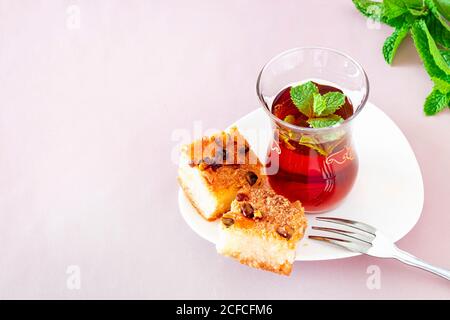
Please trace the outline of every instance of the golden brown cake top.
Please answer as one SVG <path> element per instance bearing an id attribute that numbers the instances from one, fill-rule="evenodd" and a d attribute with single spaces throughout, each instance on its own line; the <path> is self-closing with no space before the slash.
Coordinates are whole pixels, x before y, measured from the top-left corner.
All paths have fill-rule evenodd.
<path id="1" fill-rule="evenodd" d="M 234 126 L 227 132 L 222 132 L 208 137 L 204 137 L 184 147 L 182 151 L 187 156 L 190 167 L 196 167 L 200 170 L 212 189 L 218 190 L 232 186 L 239 188 L 246 185 L 254 185 L 260 182 L 262 177 L 262 166 L 254 152 L 250 150 L 249 144 L 246 140 Z"/>
<path id="2" fill-rule="evenodd" d="M 205 167 L 211 167 L 223 165 L 251 164 L 255 165 L 259 162 L 255 154 L 250 151 L 249 145 L 245 138 L 240 134 L 236 127 L 232 127 L 228 132 L 221 132 L 211 136 L 205 136 L 189 145 L 187 145 L 183 151 L 187 153 L 192 165 L 197 165 Z"/>
<path id="3" fill-rule="evenodd" d="M 226 226 L 235 226 L 239 228 L 249 228 L 261 232 L 261 236 L 274 236 L 282 238 L 295 243 L 302 237 L 306 227 L 307 221 L 301 204 L 297 201 L 292 203 L 286 198 L 277 194 L 267 185 L 263 185 L 260 187 L 245 187 L 238 192 L 236 199 L 232 204 L 231 210 L 222 217 L 222 223 Z"/>

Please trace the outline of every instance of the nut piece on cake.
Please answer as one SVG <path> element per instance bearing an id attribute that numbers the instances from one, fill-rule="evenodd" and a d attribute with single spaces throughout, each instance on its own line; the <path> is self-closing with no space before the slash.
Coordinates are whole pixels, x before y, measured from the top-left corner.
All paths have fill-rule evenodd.
<path id="1" fill-rule="evenodd" d="M 238 190 L 245 186 L 259 185 L 263 179 L 262 166 L 258 159 L 243 136 L 238 131 L 234 126 L 227 132 L 222 132 L 212 136 L 203 138 L 183 147 L 178 172 L 178 180 L 185 194 L 191 203 L 204 218 L 211 221 L 216 219 L 229 210 L 232 202 L 236 196 Z"/>
<path id="2" fill-rule="evenodd" d="M 239 191 L 232 204 L 230 212 L 223 215 L 220 224 L 220 239 L 217 245 L 218 253 L 237 259 L 241 263 L 257 268 L 285 275 L 290 275 L 295 257 L 297 243 L 303 236 L 307 225 L 307 221 L 302 207 L 299 201 L 292 203 L 284 197 L 275 193 L 270 187 L 263 185 L 259 187 L 246 187 Z"/>

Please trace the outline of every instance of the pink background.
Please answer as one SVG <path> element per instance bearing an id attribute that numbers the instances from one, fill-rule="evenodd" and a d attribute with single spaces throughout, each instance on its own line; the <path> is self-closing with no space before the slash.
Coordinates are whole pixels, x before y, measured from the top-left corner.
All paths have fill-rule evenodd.
<path id="1" fill-rule="evenodd" d="M 269 58 L 288 48 L 309 45 L 332 47 L 350 54 L 365 67 L 371 82 L 370 100 L 383 110 L 397 123 L 412 145 L 423 173 L 425 190 L 425 202 L 422 216 L 416 227 L 398 243 L 400 247 L 434 264 L 449 268 L 450 246 L 448 191 L 450 178 L 449 109 L 430 119 L 422 114 L 422 103 L 432 87 L 409 38 L 399 49 L 393 68 L 384 63 L 381 52 L 383 41 L 393 31 L 387 26 L 371 29 L 349 0 L 333 1 L 64 1 L 11 1 L 0 2 L 0 298 L 236 298 L 311 299 L 450 298 L 449 283 L 425 272 L 391 261 L 362 256 L 343 260 L 297 263 L 290 278 L 254 270 L 217 255 L 214 246 L 195 235 L 180 217 L 177 202 L 176 165 L 171 162 L 171 153 L 177 142 L 171 137 L 175 129 L 192 130 L 194 121 L 202 119 L 204 128 L 223 128 L 259 106 L 255 92 L 255 82 L 258 71 Z M 367 267 L 375 264 L 381 268 L 381 290 L 369 290 L 366 285 Z M 81 289 L 68 290 L 66 269 L 71 264 L 81 268 Z M 66 9 L 75 4 L 80 11 L 80 26 L 74 29 Z"/>

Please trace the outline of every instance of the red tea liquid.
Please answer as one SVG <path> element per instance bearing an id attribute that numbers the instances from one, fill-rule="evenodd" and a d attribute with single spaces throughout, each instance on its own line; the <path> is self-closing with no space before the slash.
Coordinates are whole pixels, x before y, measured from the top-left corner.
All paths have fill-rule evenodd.
<path id="1" fill-rule="evenodd" d="M 278 193 L 283 195 L 292 201 L 300 200 L 306 211 L 312 213 L 327 211 L 336 207 L 350 191 L 356 178 L 358 167 L 358 160 L 352 148 L 349 136 L 345 136 L 337 141 L 328 142 L 320 145 L 322 149 L 333 146 L 332 151 L 325 156 L 309 146 L 301 145 L 293 140 L 284 141 L 275 137 L 279 141 L 280 155 L 274 153 L 273 147 L 270 152 L 269 157 L 278 156 L 279 166 L 278 173 L 269 176 L 270 186 Z M 282 120 L 288 115 L 296 116 L 295 125 L 303 127 L 309 127 L 306 116 L 300 113 L 291 100 L 290 95 L 290 86 L 279 93 L 273 102 L 272 113 Z M 335 113 L 346 119 L 353 115 L 353 106 L 347 98 L 345 104 Z M 340 91 L 339 89 L 329 86 L 316 84 L 321 94 L 333 91 Z"/>

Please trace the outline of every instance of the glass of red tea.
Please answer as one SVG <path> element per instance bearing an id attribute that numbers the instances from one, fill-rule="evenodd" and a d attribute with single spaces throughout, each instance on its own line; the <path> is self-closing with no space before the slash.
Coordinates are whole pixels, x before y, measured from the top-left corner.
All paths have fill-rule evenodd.
<path id="1" fill-rule="evenodd" d="M 347 55 L 332 49 L 312 47 L 290 49 L 271 59 L 262 69 L 257 80 L 257 94 L 271 121 L 274 131 L 273 141 L 269 148 L 267 163 L 269 183 L 274 190 L 293 201 L 300 199 L 307 213 L 322 213 L 336 208 L 350 192 L 356 179 L 358 170 L 358 157 L 352 140 L 352 124 L 366 104 L 369 91 L 369 85 L 366 73 L 359 63 Z"/>

